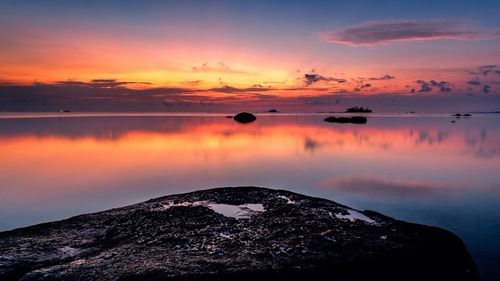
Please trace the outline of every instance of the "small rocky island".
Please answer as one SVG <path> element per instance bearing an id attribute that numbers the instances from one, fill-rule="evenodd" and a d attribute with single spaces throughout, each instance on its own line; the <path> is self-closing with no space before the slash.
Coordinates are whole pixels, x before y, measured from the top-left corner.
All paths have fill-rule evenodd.
<path id="1" fill-rule="evenodd" d="M 361 124 L 366 124 L 367 122 L 367 118 L 362 116 L 344 117 L 339 117 L 331 116 L 324 119 L 325 122 L 334 123 L 342 123 Z"/>
<path id="2" fill-rule="evenodd" d="M 356 107 L 353 107 L 347 108 L 346 112 L 349 113 L 371 113 L 374 111 L 372 110 L 367 108 L 355 106 Z"/>
<path id="3" fill-rule="evenodd" d="M 256 116 L 251 113 L 246 112 L 243 112 L 239 113 L 233 117 L 234 120 L 240 123 L 250 123 L 256 120 Z"/>
<path id="4" fill-rule="evenodd" d="M 450 232 L 438 228 L 399 221 L 372 211 L 359 211 L 328 200 L 310 197 L 286 191 L 252 187 L 227 187 L 163 197 L 130 206 L 97 213 L 77 216 L 69 219 L 22 228 L 0 233 L 0 280 L 254 280 L 480 280 L 474 264 L 461 240 Z"/>

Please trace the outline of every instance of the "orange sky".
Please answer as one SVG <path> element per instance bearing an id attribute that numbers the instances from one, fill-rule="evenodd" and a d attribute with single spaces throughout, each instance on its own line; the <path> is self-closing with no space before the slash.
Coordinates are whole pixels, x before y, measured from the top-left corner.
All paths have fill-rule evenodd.
<path id="1" fill-rule="evenodd" d="M 241 4 L 226 2 L 208 4 L 172 3 L 153 3 L 149 6 L 139 6 L 132 2 L 86 3 L 63 4 L 52 2 L 41 5 L 38 1 L 25 3 L 7 2 L 0 4 L 0 83 L 15 85 L 45 84 L 68 87 L 67 81 L 86 83 L 85 87 L 94 87 L 92 80 L 108 80 L 123 83 L 112 87 L 141 90 L 164 88 L 180 88 L 178 95 L 196 95 L 198 104 L 204 100 L 219 102 L 237 99 L 241 101 L 265 101 L 308 96 L 328 96 L 333 94 L 364 95 L 397 94 L 403 95 L 456 93 L 462 95 L 498 94 L 500 48 L 495 23 L 483 19 L 473 25 L 474 16 L 466 15 L 471 19 L 458 21 L 452 16 L 439 20 L 431 14 L 426 18 L 416 18 L 411 3 L 378 11 L 368 3 L 365 8 L 379 14 L 379 19 L 374 20 L 355 12 L 349 4 L 336 5 L 335 16 L 320 8 L 298 7 L 275 3 L 262 10 L 263 3 Z M 16 99 L 23 99 L 32 105 L 40 100 L 62 107 L 66 106 L 53 98 L 40 95 L 37 89 L 23 89 L 36 96 L 15 96 L 10 89 L 0 89 L 0 99 L 6 95 L 6 110 L 23 109 L 21 104 L 12 105 Z M 475 6 L 485 14 L 491 9 Z M 467 12 L 472 7 L 463 7 L 458 14 Z M 394 19 L 393 14 L 407 15 L 401 19 Z M 273 7 L 283 13 L 273 13 Z M 103 97 L 108 99 L 109 94 L 101 93 Z"/>

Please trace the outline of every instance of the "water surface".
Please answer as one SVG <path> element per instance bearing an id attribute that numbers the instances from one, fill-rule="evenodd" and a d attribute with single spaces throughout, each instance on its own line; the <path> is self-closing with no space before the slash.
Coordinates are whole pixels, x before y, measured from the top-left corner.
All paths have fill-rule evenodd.
<path id="1" fill-rule="evenodd" d="M 372 209 L 403 220 L 439 226 L 450 230 L 461 237 L 474 257 L 485 280 L 493 280 L 500 275 L 497 266 L 500 262 L 500 155 L 500 116 L 475 114 L 472 118 L 455 119 L 446 115 L 370 115 L 367 125 L 331 124 L 323 122 L 324 115 L 259 115 L 257 121 L 251 124 L 239 124 L 221 115 L 164 114 L 32 114 L 2 114 L 0 120 L 0 231 L 134 203 L 163 195 L 213 187 L 251 185 L 286 189 L 314 196 L 325 197 L 361 210 Z"/>

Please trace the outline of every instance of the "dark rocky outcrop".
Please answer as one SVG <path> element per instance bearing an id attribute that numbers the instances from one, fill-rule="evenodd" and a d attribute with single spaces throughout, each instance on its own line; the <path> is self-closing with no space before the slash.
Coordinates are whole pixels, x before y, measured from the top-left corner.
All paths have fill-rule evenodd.
<path id="1" fill-rule="evenodd" d="M 256 116 L 250 113 L 246 112 L 241 112 L 234 116 L 234 120 L 241 123 L 248 123 L 252 122 L 256 120 Z"/>
<path id="2" fill-rule="evenodd" d="M 78 216 L 66 220 L 42 224 L 0 233 L 0 280 L 235 280 L 440 280 L 479 280 L 477 271 L 462 241 L 450 232 L 438 228 L 398 221 L 372 211 L 361 212 L 328 200 L 305 196 L 290 192 L 253 187 L 237 187 L 206 190 L 158 198 L 139 204 L 97 213 Z"/>
<path id="3" fill-rule="evenodd" d="M 271 109 L 266 112 L 270 113 L 278 113 L 278 110 L 276 109 Z"/>
<path id="4" fill-rule="evenodd" d="M 362 124 L 366 124 L 367 122 L 367 118 L 362 116 L 344 117 L 337 117 L 332 116 L 325 118 L 324 121 L 334 123 L 345 123 Z"/>

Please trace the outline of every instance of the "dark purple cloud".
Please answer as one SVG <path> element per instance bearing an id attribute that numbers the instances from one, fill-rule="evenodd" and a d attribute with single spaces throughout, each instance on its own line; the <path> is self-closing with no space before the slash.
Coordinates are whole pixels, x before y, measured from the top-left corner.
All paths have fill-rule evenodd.
<path id="1" fill-rule="evenodd" d="M 303 80 L 304 78 L 304 84 L 307 86 L 314 84 L 320 81 L 331 81 L 339 83 L 343 83 L 348 82 L 344 79 L 342 79 L 331 77 L 326 77 L 318 74 L 312 73 L 308 74 L 304 74 Z"/>
<path id="2" fill-rule="evenodd" d="M 353 91 L 355 91 L 355 92 L 363 90 L 363 89 L 371 87 L 372 85 L 368 83 L 364 84 L 361 84 L 354 88 Z"/>
<path id="3" fill-rule="evenodd" d="M 100 111 L 104 110 L 119 111 L 141 111 L 143 110 L 148 111 L 161 110 L 165 102 L 179 103 L 191 102 L 196 103 L 203 98 L 192 89 L 186 88 L 168 87 L 164 87 L 144 89 L 131 89 L 121 86 L 116 86 L 122 84 L 109 81 L 86 82 L 78 81 L 62 81 L 52 84 L 39 83 L 39 82 L 26 86 L 16 85 L 0 86 L 0 106 L 3 110 L 16 111 L 58 111 L 62 109 L 66 109 L 74 111 Z M 95 84 L 106 84 L 96 86 Z"/>
<path id="4" fill-rule="evenodd" d="M 478 78 L 473 79 L 466 82 L 468 83 L 466 84 L 474 86 L 478 85 L 482 84 L 481 83 Z"/>
<path id="5" fill-rule="evenodd" d="M 252 97 L 256 100 L 270 100 L 276 96 L 262 93 L 273 90 L 271 86 L 267 87 L 257 84 L 247 88 L 239 88 L 226 85 L 217 88 L 203 89 L 188 87 L 161 87 L 142 89 L 132 89 L 127 86 L 143 82 L 118 81 L 113 79 L 95 79 L 88 82 L 84 81 L 69 80 L 50 83 L 35 82 L 31 85 L 0 85 L 0 110 L 15 111 L 57 111 L 61 110 L 82 111 L 161 111 L 165 108 L 193 106 L 198 108 L 204 106 L 220 105 L 229 102 L 239 102 L 245 97 Z M 211 96 L 208 92 L 224 93 L 229 95 L 216 97 Z"/>
<path id="6" fill-rule="evenodd" d="M 483 76 L 487 76 L 490 72 L 497 73 L 496 68 L 497 70 L 497 65 L 483 65 L 478 68 L 481 73 Z"/>
<path id="7" fill-rule="evenodd" d="M 490 91 L 491 86 L 490 88 L 490 86 L 485 84 L 483 87 L 483 93 L 489 93 Z"/>
<path id="8" fill-rule="evenodd" d="M 423 80 L 417 80 L 416 83 L 420 85 L 421 89 L 417 91 L 420 92 L 431 92 L 434 88 L 438 88 L 440 92 L 448 92 L 452 91 L 451 85 L 450 83 L 446 81 L 442 81 L 438 82 L 434 80 L 427 81 Z"/>
<path id="9" fill-rule="evenodd" d="M 396 79 L 396 77 L 392 75 L 386 74 L 386 75 L 379 77 L 375 77 L 363 78 L 365 77 L 352 78 L 353 81 L 356 82 L 356 87 L 352 90 L 355 92 L 363 90 L 363 89 L 371 87 L 373 85 L 370 83 L 365 83 L 368 81 L 384 81 Z"/>
<path id="10" fill-rule="evenodd" d="M 368 46 L 388 44 L 395 42 L 408 41 L 435 40 L 439 39 L 460 40 L 471 40 L 485 38 L 486 34 L 482 32 L 472 31 L 463 24 L 457 22 L 439 21 L 395 21 L 393 22 L 367 22 L 351 27 L 330 32 L 324 32 L 320 34 L 326 42 L 356 46 L 366 45 Z"/>
<path id="11" fill-rule="evenodd" d="M 324 92 L 328 91 L 332 88 L 326 87 L 318 87 L 310 88 L 306 86 L 302 87 L 295 87 L 285 88 L 281 90 L 290 91 L 303 91 L 308 90 L 306 91 Z"/>
<path id="12" fill-rule="evenodd" d="M 67 86 L 80 87 L 103 88 L 116 88 L 124 86 L 130 84 L 150 84 L 152 83 L 144 82 L 136 82 L 122 81 L 118 81 L 114 79 L 95 79 L 88 82 L 77 81 L 75 80 L 58 81 L 54 84 L 57 86 Z"/>
<path id="13" fill-rule="evenodd" d="M 417 92 L 428 92 L 432 91 L 432 85 L 430 83 L 423 80 L 418 80 L 415 82 L 421 86 L 421 89 Z"/>
<path id="14" fill-rule="evenodd" d="M 224 87 L 220 87 L 208 89 L 208 91 L 218 92 L 231 94 L 229 93 L 236 93 L 257 92 L 264 92 L 269 91 L 274 89 L 271 87 L 264 87 L 261 85 L 253 85 L 252 87 L 244 88 L 239 88 L 226 85 L 222 86 Z"/>
<path id="15" fill-rule="evenodd" d="M 479 75 L 488 76 L 489 73 L 500 75 L 500 68 L 495 64 L 489 64 L 491 65 L 486 65 L 480 66 L 474 69 L 467 69 L 464 71 L 468 74 L 473 75 Z"/>

